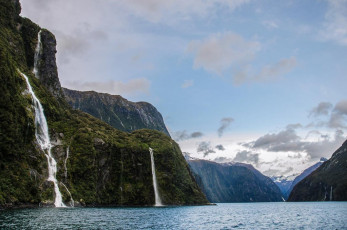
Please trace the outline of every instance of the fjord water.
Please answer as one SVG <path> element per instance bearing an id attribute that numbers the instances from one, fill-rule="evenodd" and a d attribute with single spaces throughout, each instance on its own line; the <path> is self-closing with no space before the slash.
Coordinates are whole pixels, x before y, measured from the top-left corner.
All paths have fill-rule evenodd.
<path id="1" fill-rule="evenodd" d="M 54 203 L 56 207 L 66 207 L 62 200 L 62 196 L 58 186 L 58 182 L 56 178 L 57 168 L 57 164 L 51 153 L 52 145 L 50 140 L 47 121 L 44 112 L 43 108 L 39 100 L 36 96 L 30 84 L 28 77 L 24 74 L 20 72 L 21 76 L 26 80 L 27 88 L 32 97 L 35 114 L 35 128 L 36 126 L 35 133 L 36 139 L 42 151 L 44 151 L 48 162 L 48 181 L 52 181 L 54 185 L 55 197 L 55 201 Z"/>
<path id="2" fill-rule="evenodd" d="M 278 202 L 276 203 L 240 203 L 218 204 L 214 206 L 146 207 L 134 208 L 44 208 L 0 211 L 0 229 L 116 229 L 347 229 L 347 202 L 304 202 L 300 203 L 290 202 Z"/>

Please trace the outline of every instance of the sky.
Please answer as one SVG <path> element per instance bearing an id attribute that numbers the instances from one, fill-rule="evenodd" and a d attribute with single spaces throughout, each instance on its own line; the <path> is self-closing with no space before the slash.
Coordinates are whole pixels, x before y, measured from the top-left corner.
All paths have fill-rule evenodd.
<path id="1" fill-rule="evenodd" d="M 238 162 L 249 163 L 268 176 L 281 176 L 290 177 L 296 175 L 323 157 L 329 158 L 336 149 L 347 139 L 347 96 L 345 92 L 347 84 L 347 0 L 290 0 L 284 1 L 268 0 L 95 0 L 22 0 L 22 15 L 54 33 L 57 40 L 57 61 L 59 77 L 63 87 L 84 91 L 91 90 L 123 96 L 129 100 L 150 102 L 160 111 L 172 137 L 179 143 L 183 152 L 187 152 L 193 157 L 220 162 Z"/>

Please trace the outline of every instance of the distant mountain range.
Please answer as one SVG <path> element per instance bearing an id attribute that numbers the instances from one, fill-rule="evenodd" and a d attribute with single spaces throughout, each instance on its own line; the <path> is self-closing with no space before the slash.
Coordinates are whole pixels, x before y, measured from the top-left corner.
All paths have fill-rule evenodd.
<path id="1" fill-rule="evenodd" d="M 210 161 L 191 158 L 186 155 L 185 157 L 189 165 L 198 184 L 210 202 L 218 203 L 239 202 L 269 202 L 282 201 L 281 191 L 271 179 L 263 175 L 252 166 L 247 164 L 237 163 L 218 163 Z"/>
<path id="2" fill-rule="evenodd" d="M 325 162 L 313 172 L 305 178 L 295 185 L 289 197 L 288 201 L 347 201 L 347 141 L 345 141 L 341 147 L 335 151 L 330 159 Z"/>
<path id="3" fill-rule="evenodd" d="M 293 181 L 292 177 L 278 176 L 274 176 L 270 178 L 274 181 L 274 182 L 279 188 L 281 191 L 283 198 L 286 199 L 288 198 L 287 195 L 286 195 L 291 186 L 293 182 Z"/>
<path id="4" fill-rule="evenodd" d="M 282 177 L 284 176 L 278 177 L 271 177 L 271 178 L 280 189 L 284 198 L 287 199 L 288 199 L 289 196 L 295 185 L 298 183 L 313 172 L 314 171 L 328 159 L 322 157 L 320 160 L 320 161 L 306 169 L 293 180 L 288 177 Z"/>
<path id="5" fill-rule="evenodd" d="M 65 96 L 65 100 L 75 109 L 77 109 L 87 113 L 109 124 L 120 131 L 130 132 L 141 129 L 151 129 L 160 131 L 164 133 L 168 136 L 170 135 L 164 123 L 162 116 L 154 106 L 146 102 L 132 102 L 118 95 L 113 95 L 91 91 L 80 91 L 63 88 L 63 92 Z"/>

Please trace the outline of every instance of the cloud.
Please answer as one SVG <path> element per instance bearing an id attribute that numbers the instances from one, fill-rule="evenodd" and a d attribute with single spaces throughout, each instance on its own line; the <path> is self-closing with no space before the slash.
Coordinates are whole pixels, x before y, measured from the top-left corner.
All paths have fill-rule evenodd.
<path id="1" fill-rule="evenodd" d="M 171 23 L 175 22 L 186 19 L 193 16 L 205 17 L 209 15 L 217 7 L 221 5 L 227 9 L 232 10 L 250 1 L 248 0 L 213 0 L 209 1 L 199 0 L 174 0 L 176 1 L 169 0 L 165 1 L 161 0 L 114 0 L 120 8 L 121 7 L 130 13 L 153 23 Z"/>
<path id="2" fill-rule="evenodd" d="M 259 163 L 259 154 L 255 153 L 253 153 L 250 151 L 241 151 L 237 153 L 233 160 L 233 161 L 238 162 L 245 162 L 257 164 Z"/>
<path id="3" fill-rule="evenodd" d="M 333 106 L 331 103 L 327 102 L 320 102 L 319 104 L 310 111 L 309 116 L 312 117 L 310 116 L 317 117 L 323 115 L 328 115 L 330 112 Z"/>
<path id="4" fill-rule="evenodd" d="M 250 73 L 250 72 L 249 68 L 244 68 L 237 72 L 233 76 L 233 81 L 235 85 L 239 85 L 248 82 L 264 82 L 273 80 L 277 79 L 281 76 L 286 74 L 289 72 L 296 66 L 297 62 L 295 57 L 290 57 L 292 58 L 285 58 L 274 64 L 263 67 L 259 73 L 255 74 Z"/>
<path id="5" fill-rule="evenodd" d="M 223 145 L 219 144 L 220 145 L 216 145 L 215 147 L 217 150 L 224 151 L 225 149 Z"/>
<path id="6" fill-rule="evenodd" d="M 247 63 L 254 58 L 256 52 L 260 50 L 260 43 L 252 41 L 247 41 L 239 35 L 231 32 L 227 32 L 225 33 L 221 33 L 213 34 L 204 40 L 196 40 L 189 43 L 187 50 L 190 54 L 191 52 L 194 56 L 194 68 L 202 68 L 209 72 L 220 75 L 226 70 L 230 69 L 234 65 L 240 65 L 244 63 Z"/>
<path id="7" fill-rule="evenodd" d="M 194 81 L 192 80 L 185 80 L 182 85 L 181 87 L 184 88 L 188 88 L 194 85 Z"/>
<path id="8" fill-rule="evenodd" d="M 332 128 L 341 128 L 346 129 L 347 127 L 347 100 L 342 100 L 336 104 L 332 112 L 329 122 L 329 126 Z"/>
<path id="9" fill-rule="evenodd" d="M 76 82 L 78 81 L 68 82 L 66 83 L 67 88 L 70 88 L 82 91 L 91 91 L 91 90 L 104 93 L 108 93 L 114 95 L 125 95 L 144 94 L 148 94 L 149 92 L 150 86 L 150 82 L 148 79 L 144 78 L 136 78 L 138 79 L 133 79 L 127 82 L 114 81 L 100 82 Z"/>
<path id="10" fill-rule="evenodd" d="M 182 141 L 194 138 L 198 138 L 203 136 L 203 133 L 201 132 L 194 132 L 190 134 L 185 130 L 181 131 L 177 131 L 173 133 L 173 139 L 177 141 Z"/>
<path id="11" fill-rule="evenodd" d="M 320 32 L 320 36 L 325 40 L 330 40 L 336 42 L 341 45 L 346 46 L 347 46 L 347 13 L 346 15 L 347 9 L 347 1 L 345 0 L 335 1 L 337 0 L 327 0 L 328 4 L 328 9 L 325 15 L 326 22 L 324 23 L 324 27 Z"/>
<path id="12" fill-rule="evenodd" d="M 217 157 L 212 160 L 218 163 L 223 163 L 230 162 L 233 160 L 231 158 L 223 157 Z"/>
<path id="13" fill-rule="evenodd" d="M 215 152 L 211 146 L 210 142 L 202 141 L 204 142 L 200 142 L 197 148 L 197 152 L 202 152 L 204 156 L 205 157 L 211 153 L 215 153 Z"/>
<path id="14" fill-rule="evenodd" d="M 267 134 L 257 139 L 256 141 L 247 143 L 247 145 L 243 144 L 244 147 L 248 147 L 251 149 L 261 149 L 265 150 L 269 152 L 293 152 L 297 154 L 304 152 L 308 154 L 312 159 L 323 157 L 327 157 L 331 156 L 331 149 L 337 149 L 345 139 L 344 134 L 342 130 L 337 130 L 333 138 L 328 135 L 323 135 L 319 132 L 314 134 L 318 134 L 322 139 L 315 141 L 305 141 L 305 139 L 298 136 L 295 130 L 289 126 L 287 126 L 287 129 L 274 134 Z M 307 137 L 312 134 L 313 130 L 308 132 Z M 297 155 L 297 159 L 301 157 L 301 155 Z"/>
<path id="15" fill-rule="evenodd" d="M 202 137 L 203 135 L 203 133 L 201 132 L 194 132 L 190 135 L 193 139 L 194 138 Z"/>
<path id="16" fill-rule="evenodd" d="M 303 127 L 300 123 L 296 123 L 294 124 L 290 124 L 286 126 L 286 129 L 298 129 Z"/>
<path id="17" fill-rule="evenodd" d="M 221 124 L 222 125 L 218 128 L 217 133 L 218 131 L 218 135 L 220 138 L 223 134 L 225 130 L 234 120 L 234 119 L 230 117 L 225 117 L 227 118 L 222 118 L 220 122 Z"/>
<path id="18" fill-rule="evenodd" d="M 273 21 L 266 20 L 261 23 L 267 28 L 270 29 L 274 29 L 278 28 L 278 24 L 277 23 Z"/>
<path id="19" fill-rule="evenodd" d="M 310 111 L 309 116 L 310 117 L 317 118 L 323 116 L 328 116 L 326 120 L 316 120 L 308 125 L 306 126 L 309 127 L 325 127 L 333 129 L 347 129 L 347 100 L 341 100 L 333 107 L 332 103 L 326 102 L 322 102 L 320 103 Z"/>
<path id="20" fill-rule="evenodd" d="M 294 142 L 300 140 L 300 137 L 296 134 L 295 130 L 291 128 L 287 128 L 287 129 L 278 133 L 272 134 L 267 134 L 259 138 L 254 142 L 253 147 L 254 148 L 263 148 L 270 149 L 280 145 L 289 143 Z"/>

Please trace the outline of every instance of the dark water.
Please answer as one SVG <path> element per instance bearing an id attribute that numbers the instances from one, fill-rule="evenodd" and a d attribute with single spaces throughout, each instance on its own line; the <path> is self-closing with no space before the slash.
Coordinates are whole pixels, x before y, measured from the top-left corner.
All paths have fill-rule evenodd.
<path id="1" fill-rule="evenodd" d="M 314 202 L 310 203 L 249 203 L 219 204 L 215 206 L 166 207 L 154 208 L 52 208 L 30 209 L 0 211 L 0 229 L 347 229 L 347 202 Z"/>

